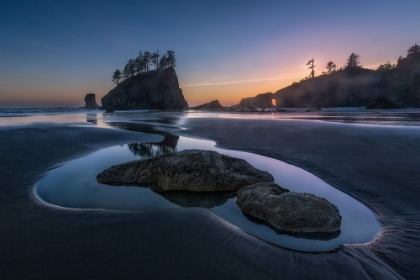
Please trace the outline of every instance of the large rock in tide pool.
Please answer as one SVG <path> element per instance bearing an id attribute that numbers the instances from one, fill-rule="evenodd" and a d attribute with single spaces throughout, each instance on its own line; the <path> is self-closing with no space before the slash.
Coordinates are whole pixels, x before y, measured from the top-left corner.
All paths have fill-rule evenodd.
<path id="1" fill-rule="evenodd" d="M 324 198 L 318 197 L 312 194 L 304 193 L 296 193 L 282 188 L 274 183 L 258 183 L 253 185 L 245 187 L 239 190 L 237 196 L 237 204 L 244 213 L 265 223 L 279 232 L 294 233 L 330 233 L 339 232 L 342 218 L 337 207 L 329 202 Z"/>
<path id="2" fill-rule="evenodd" d="M 223 155 L 213 151 L 191 150 L 186 150 L 181 152 L 165 154 L 149 159 L 136 161 L 114 166 L 97 175 L 98 182 L 111 185 L 126 185 L 149 186 L 156 191 L 185 190 L 201 192 L 238 190 L 243 187 L 260 182 L 270 182 L 274 181 L 273 177 L 267 172 L 259 170 L 248 164 L 245 160 Z"/>

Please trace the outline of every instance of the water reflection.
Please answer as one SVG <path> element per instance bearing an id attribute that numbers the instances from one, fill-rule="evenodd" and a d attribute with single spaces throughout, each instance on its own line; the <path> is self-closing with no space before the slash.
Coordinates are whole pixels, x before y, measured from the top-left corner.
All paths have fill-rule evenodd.
<path id="1" fill-rule="evenodd" d="M 252 222 L 256 224 L 264 226 L 264 225 L 267 226 L 277 233 L 280 234 L 285 234 L 295 238 L 300 238 L 312 240 L 328 241 L 336 238 L 341 234 L 341 230 L 340 229 L 336 231 L 330 232 L 298 232 L 282 231 L 280 230 L 268 223 L 264 223 L 264 222 L 251 216 L 244 212 L 242 212 L 244 216 Z"/>
<path id="2" fill-rule="evenodd" d="M 127 145 L 130 151 L 136 156 L 143 158 L 148 158 L 160 155 L 162 154 L 176 152 L 176 148 L 179 138 L 180 137 L 170 134 L 166 134 L 164 140 L 158 143 L 133 143 Z"/>
<path id="3" fill-rule="evenodd" d="M 97 125 L 97 114 L 95 113 L 87 113 L 86 116 L 86 121 L 95 125 Z"/>
<path id="4" fill-rule="evenodd" d="M 164 192 L 155 192 L 157 193 L 169 201 L 179 206 L 184 208 L 189 207 L 201 207 L 210 209 L 224 204 L 230 199 L 236 196 L 236 191 L 214 192 L 210 192 L 202 193 L 190 191 L 166 191 Z"/>

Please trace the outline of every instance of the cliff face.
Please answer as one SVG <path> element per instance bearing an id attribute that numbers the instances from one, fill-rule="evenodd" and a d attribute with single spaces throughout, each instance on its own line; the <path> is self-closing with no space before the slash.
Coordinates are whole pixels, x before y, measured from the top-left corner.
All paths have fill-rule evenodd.
<path id="1" fill-rule="evenodd" d="M 151 71 L 139 74 L 127 79 L 113 89 L 101 99 L 102 107 L 106 109 L 114 109 L 118 110 L 125 109 L 184 109 L 188 108 L 188 105 L 179 86 L 178 80 L 174 68 L 168 68 L 161 71 Z"/>
<path id="2" fill-rule="evenodd" d="M 273 107 L 272 98 L 276 100 L 276 107 L 328 107 L 361 106 L 365 107 L 371 104 L 379 97 L 385 97 L 392 101 L 402 105 L 411 106 L 420 106 L 420 52 L 410 54 L 405 58 L 401 60 L 395 68 L 387 71 L 377 71 L 360 68 L 350 68 L 299 82 L 273 93 L 268 93 L 260 94 L 254 97 L 242 99 L 239 105 L 241 107 L 266 108 Z"/>

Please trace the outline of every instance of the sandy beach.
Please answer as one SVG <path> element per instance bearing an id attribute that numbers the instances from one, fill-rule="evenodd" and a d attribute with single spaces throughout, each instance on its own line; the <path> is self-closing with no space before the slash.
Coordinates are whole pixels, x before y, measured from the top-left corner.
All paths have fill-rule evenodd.
<path id="1" fill-rule="evenodd" d="M 161 141 L 163 136 L 122 130 L 52 123 L 0 127 L 0 217 L 1 222 L 0 233 L 0 279 L 185 279 L 416 279 L 420 273 L 420 195 L 418 183 L 420 179 L 420 128 L 413 127 L 380 126 L 292 120 L 261 120 L 208 118 L 187 118 L 182 129 L 171 132 L 191 137 L 214 140 L 220 147 L 250 152 L 281 160 L 305 169 L 369 206 L 376 213 L 383 231 L 372 244 L 344 245 L 331 252 L 314 254 L 293 251 L 275 246 L 250 235 L 224 221 L 207 209 L 199 208 L 188 208 L 147 213 L 88 210 L 71 210 L 48 207 L 37 202 L 32 195 L 32 188 L 50 169 L 103 148 L 127 143 Z"/>

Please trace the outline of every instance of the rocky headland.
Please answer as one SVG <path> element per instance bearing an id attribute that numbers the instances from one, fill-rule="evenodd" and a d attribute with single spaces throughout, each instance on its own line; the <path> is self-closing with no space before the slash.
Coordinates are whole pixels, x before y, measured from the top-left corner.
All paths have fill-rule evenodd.
<path id="1" fill-rule="evenodd" d="M 161 110 L 170 109 L 187 109 L 188 105 L 179 86 L 178 80 L 174 68 L 170 67 L 163 70 L 155 70 L 138 74 L 126 79 L 105 95 L 101 100 L 103 109 L 123 110 L 146 109 L 157 109 Z"/>
<path id="2" fill-rule="evenodd" d="M 126 185 L 149 186 L 155 191 L 180 191 L 184 190 L 199 192 L 228 191 L 237 190 L 243 187 L 260 182 L 273 182 L 274 178 L 267 172 L 259 170 L 248 164 L 245 160 L 223 155 L 213 151 L 191 150 L 185 150 L 180 152 L 165 154 L 148 159 L 135 161 L 115 166 L 108 169 L 97 175 L 98 182 L 110 185 Z"/>
<path id="3" fill-rule="evenodd" d="M 271 108 L 275 107 L 286 108 L 302 108 L 355 107 L 366 107 L 374 103 L 379 96 L 383 96 L 401 107 L 419 107 L 420 103 L 420 52 L 410 53 L 404 58 L 400 57 L 398 63 L 388 69 L 382 69 L 374 70 L 358 67 L 341 69 L 328 74 L 322 75 L 297 82 L 274 93 L 269 92 L 260 94 L 253 97 L 244 98 L 234 107 L 241 108 Z"/>

